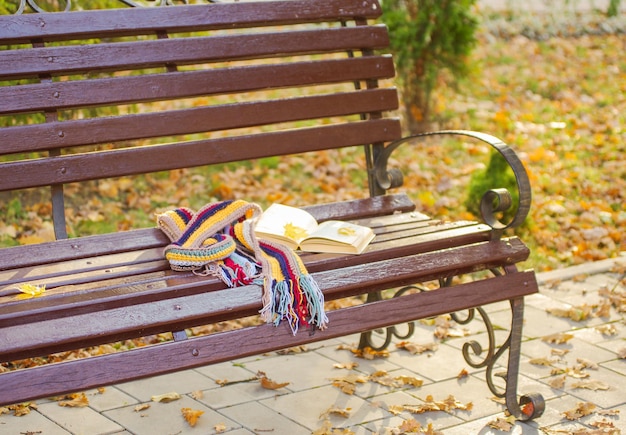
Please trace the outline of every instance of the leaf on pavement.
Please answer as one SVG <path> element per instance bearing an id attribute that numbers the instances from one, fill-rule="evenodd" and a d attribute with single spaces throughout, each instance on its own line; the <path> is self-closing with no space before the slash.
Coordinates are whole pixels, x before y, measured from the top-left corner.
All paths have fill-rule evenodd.
<path id="1" fill-rule="evenodd" d="M 352 409 L 353 408 L 347 407 L 349 408 L 341 408 L 333 406 L 332 406 L 322 413 L 319 418 L 322 419 L 326 419 L 331 415 L 336 415 L 344 418 L 348 418 Z"/>
<path id="2" fill-rule="evenodd" d="M 195 410 L 191 408 L 188 408 L 184 407 L 186 408 L 181 408 L 181 412 L 184 418 L 191 427 L 195 427 L 196 424 L 201 415 L 205 412 L 201 410 Z"/>
<path id="3" fill-rule="evenodd" d="M 587 402 L 579 402 L 575 408 L 568 410 L 563 413 L 564 417 L 569 420 L 576 420 L 585 416 L 592 414 L 596 407 L 593 403 Z"/>
<path id="4" fill-rule="evenodd" d="M 589 380 L 584 380 L 574 383 L 571 387 L 575 389 L 586 389 L 594 391 L 601 390 L 609 390 L 610 386 L 603 381 L 595 380 L 587 379 Z"/>
<path id="5" fill-rule="evenodd" d="M 290 384 L 290 382 L 286 382 L 280 383 L 274 381 L 268 378 L 264 372 L 258 370 L 257 375 L 261 385 L 264 389 L 272 390 L 276 390 L 284 387 Z"/>
<path id="6" fill-rule="evenodd" d="M 176 392 L 171 392 L 163 394 L 151 396 L 151 400 L 155 402 L 159 402 L 168 403 L 177 400 L 178 400 L 182 397 Z"/>
<path id="7" fill-rule="evenodd" d="M 414 355 L 423 353 L 429 351 L 434 351 L 438 349 L 438 344 L 433 342 L 432 343 L 422 344 L 414 343 L 406 341 L 401 342 L 396 344 L 397 348 L 406 350 L 410 353 Z"/>
<path id="8" fill-rule="evenodd" d="M 542 341 L 553 344 L 562 344 L 566 343 L 574 337 L 572 334 L 564 333 L 556 333 L 546 336 L 542 337 Z"/>
<path id="9" fill-rule="evenodd" d="M 492 421 L 488 422 L 488 426 L 492 428 L 497 429 L 501 431 L 510 432 L 512 429 L 516 420 L 514 416 L 510 416 L 505 418 L 499 417 Z"/>
<path id="10" fill-rule="evenodd" d="M 64 407 L 86 407 L 89 405 L 89 401 L 84 393 L 76 393 L 65 396 L 58 401 L 58 405 Z"/>

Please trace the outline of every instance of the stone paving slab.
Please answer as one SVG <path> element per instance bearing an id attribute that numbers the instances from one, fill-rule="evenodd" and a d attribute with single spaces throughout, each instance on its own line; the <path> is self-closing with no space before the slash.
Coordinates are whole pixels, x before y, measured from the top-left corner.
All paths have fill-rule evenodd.
<path id="1" fill-rule="evenodd" d="M 261 355 L 172 374 L 85 392 L 90 404 L 84 408 L 65 408 L 50 400 L 40 400 L 27 416 L 0 415 L 0 434 L 90 435 L 111 434 L 202 434 L 225 433 L 231 435 L 304 435 L 322 427 L 327 419 L 329 427 L 349 429 L 356 435 L 385 434 L 408 419 L 414 419 L 425 426 L 429 424 L 446 435 L 469 434 L 494 435 L 506 433 L 489 427 L 489 423 L 503 414 L 504 407 L 494 399 L 486 384 L 484 368 L 470 368 L 459 351 L 468 340 L 484 341 L 486 335 L 482 323 L 474 321 L 468 325 L 455 327 L 460 336 L 440 343 L 435 351 L 412 355 L 392 344 L 389 357 L 367 360 L 354 357 L 347 348 L 359 342 L 355 335 L 310 345 L 307 352 Z M 626 346 L 626 319 L 613 308 L 609 316 L 576 321 L 547 314 L 546 308 L 566 308 L 583 304 L 599 304 L 598 290 L 615 288 L 620 276 L 612 271 L 614 264 L 626 264 L 626 256 L 616 260 L 604 261 L 538 275 L 541 293 L 526 298 L 524 336 L 518 389 L 520 393 L 541 393 L 546 400 L 546 413 L 534 422 L 517 422 L 510 434 L 570 433 L 589 428 L 595 422 L 605 418 L 626 434 L 626 359 L 618 359 L 618 352 Z M 568 370 L 582 360 L 595 362 L 599 367 L 586 370 L 592 380 L 604 382 L 609 389 L 597 391 L 575 387 L 576 379 L 568 377 L 563 388 L 549 387 L 552 370 Z M 394 387 L 372 382 L 356 383 L 353 394 L 343 393 L 333 382 L 350 376 L 366 376 L 383 370 L 392 378 L 401 376 L 424 381 L 420 387 Z M 430 396 L 439 401 L 451 395 L 460 403 L 472 402 L 472 409 L 418 414 L 394 411 L 393 405 L 420 405 Z M 498 344 L 507 338 L 511 315 L 506 302 L 484 307 L 495 327 Z M 610 415 L 596 413 L 575 421 L 565 420 L 562 414 L 582 402 L 590 402 Z M 418 322 L 415 335 L 407 340 L 422 344 L 433 343 L 434 326 Z M 256 381 L 250 381 L 260 370 L 275 382 L 289 382 L 279 390 L 266 390 Z M 181 409 L 186 407 L 204 412 L 194 428 L 182 418 Z M 181 399 L 168 403 L 152 403 L 151 396 L 172 391 L 180 393 Z M 564 344 L 547 343 L 540 338 L 563 331 L 573 336 Z M 347 418 L 328 411 L 331 407 L 349 411 Z M 351 371 L 339 365 L 351 362 L 359 363 Z M 532 360 L 543 357 L 548 363 L 541 366 Z M 459 378 L 460 371 L 467 371 L 467 376 Z M 614 334 L 606 335 L 609 326 Z M 218 382 L 231 382 L 222 387 Z M 150 405 L 143 410 L 137 405 Z"/>

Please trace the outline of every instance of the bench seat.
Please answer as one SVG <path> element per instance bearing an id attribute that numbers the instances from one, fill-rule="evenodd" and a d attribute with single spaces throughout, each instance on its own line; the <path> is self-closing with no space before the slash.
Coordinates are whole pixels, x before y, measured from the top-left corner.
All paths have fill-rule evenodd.
<path id="1" fill-rule="evenodd" d="M 293 337 L 288 328 L 263 325 L 201 337 L 186 338 L 185 329 L 255 315 L 260 311 L 260 286 L 228 288 L 217 278 L 198 276 L 191 272 L 172 272 L 163 257 L 162 249 L 169 241 L 156 229 L 51 242 L 51 252 L 65 253 L 60 260 L 50 262 L 43 256 L 44 262 L 0 271 L 3 286 L 0 290 L 0 332 L 4 338 L 1 356 L 7 362 L 167 332 L 174 332 L 175 341 L 130 350 L 123 359 L 100 356 L 83 360 L 40 367 L 42 375 L 31 376 L 34 384 L 28 386 L 16 371 L 13 384 L 10 373 L 4 373 L 0 403 L 10 403 L 16 394 L 29 400 L 50 395 L 160 374 L 284 348 L 289 346 L 353 334 L 534 293 L 536 286 L 533 272 L 519 273 L 433 290 L 429 301 L 429 293 L 400 297 L 380 311 L 374 302 L 329 312 L 330 327 L 322 331 L 311 331 L 308 337 Z M 527 258 L 529 251 L 517 238 L 489 241 L 489 226 L 472 222 L 440 222 L 414 211 L 363 217 L 352 221 L 371 226 L 377 237 L 362 255 L 303 254 L 306 266 L 322 289 L 327 301 L 487 269 L 512 265 Z M 370 213 L 376 209 L 371 203 L 380 201 L 375 198 L 308 208 L 318 218 L 343 218 L 338 212 L 345 208 L 353 213 L 362 206 Z M 14 287 L 25 282 L 46 285 L 46 297 L 22 300 Z M 67 387 L 65 392 L 55 382 L 47 387 L 45 372 L 51 370 L 55 373 L 54 378 Z M 37 248 L 24 246 L 8 249 L 19 258 Z M 384 197 L 394 203 L 409 206 L 408 198 L 399 195 Z M 108 245 L 121 245 L 125 239 L 124 251 L 109 253 Z M 229 350 L 220 344 L 234 339 L 239 345 Z M 507 290 L 496 293 L 490 290 L 494 284 Z M 35 395 L 22 396 L 22 391 L 36 391 Z M 444 296 L 447 304 L 439 303 Z M 56 365 L 68 365 L 64 370 Z"/>

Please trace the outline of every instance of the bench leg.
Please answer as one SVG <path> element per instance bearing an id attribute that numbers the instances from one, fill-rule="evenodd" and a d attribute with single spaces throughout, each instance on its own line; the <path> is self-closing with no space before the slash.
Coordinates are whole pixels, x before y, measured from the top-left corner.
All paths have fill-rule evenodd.
<path id="1" fill-rule="evenodd" d="M 486 326 L 488 347 L 484 356 L 482 347 L 476 340 L 464 343 L 462 353 L 467 363 L 474 368 L 481 368 L 486 367 L 486 381 L 491 392 L 497 397 L 504 398 L 508 410 L 516 419 L 524 421 L 540 417 L 545 409 L 545 402 L 542 396 L 536 393 L 521 396 L 518 403 L 517 391 L 521 350 L 524 307 L 523 296 L 509 301 L 511 306 L 511 327 L 509 335 L 502 345 L 498 349 L 496 342 L 494 328 L 485 310 L 481 307 L 468 310 L 467 317 L 461 319 L 458 313 L 452 313 L 453 319 L 460 324 L 466 324 L 473 320 L 477 312 Z M 494 369 L 499 359 L 508 351 L 507 371 L 494 373 Z M 495 385 L 494 377 L 502 378 L 505 383 L 504 390 Z M 500 272 L 493 270 L 496 275 Z M 477 361 L 475 357 L 480 357 Z"/>
<path id="2" fill-rule="evenodd" d="M 387 349 L 391 341 L 394 337 L 400 340 L 404 340 L 407 339 L 413 335 L 415 330 L 415 326 L 414 322 L 410 322 L 405 325 L 407 329 L 405 333 L 400 332 L 398 325 L 394 325 L 384 329 L 379 329 L 372 331 L 368 331 L 361 333 L 358 348 L 359 349 L 369 348 L 375 351 L 381 351 Z M 411 290 L 424 291 L 426 290 L 414 285 L 410 285 L 397 290 L 393 297 L 398 297 Z M 383 300 L 382 292 L 372 292 L 367 295 L 366 303 L 367 303 Z M 382 344 L 376 344 L 375 341 L 380 341 L 374 338 L 374 333 L 378 336 L 382 336 L 383 340 Z"/>
<path id="3" fill-rule="evenodd" d="M 452 319 L 459 324 L 464 325 L 474 320 L 477 314 L 485 325 L 488 343 L 486 349 L 479 343 L 473 340 L 463 344 L 462 353 L 467 363 L 474 368 L 486 368 L 486 381 L 491 392 L 497 397 L 504 398 L 508 410 L 516 419 L 524 421 L 530 420 L 540 417 L 545 409 L 545 402 L 542 396 L 538 394 L 530 394 L 521 396 L 518 403 L 517 391 L 521 350 L 524 304 L 523 297 L 510 300 L 512 318 L 509 336 L 500 347 L 497 346 L 494 327 L 486 311 L 481 307 L 469 309 L 464 316 L 460 313 L 451 313 Z M 382 330 L 370 331 L 360 334 L 359 350 L 368 347 L 377 351 L 386 349 L 394 337 L 403 340 L 409 338 L 414 332 L 414 325 L 411 321 L 407 326 L 407 333 L 401 334 L 397 326 L 392 326 Z M 495 365 L 508 350 L 508 359 L 506 372 L 494 372 Z M 410 290 L 423 290 L 416 286 L 407 286 L 397 291 L 393 297 L 398 297 Z M 380 292 L 368 294 L 367 302 L 381 300 L 382 296 Z M 498 387 L 494 381 L 494 377 L 502 378 L 505 383 L 504 389 Z M 450 286 L 452 279 L 440 280 L 441 287 Z M 374 335 L 383 337 L 383 344 L 375 344 Z M 496 276 L 502 273 L 498 270 L 491 270 Z"/>

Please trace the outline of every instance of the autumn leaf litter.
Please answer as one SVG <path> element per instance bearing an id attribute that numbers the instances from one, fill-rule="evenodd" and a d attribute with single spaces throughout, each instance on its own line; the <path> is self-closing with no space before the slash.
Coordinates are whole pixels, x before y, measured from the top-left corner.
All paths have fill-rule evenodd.
<path id="1" fill-rule="evenodd" d="M 542 42 L 522 23 L 492 21 L 489 36 L 476 54 L 483 65 L 481 86 L 488 93 L 469 96 L 452 96 L 451 111 L 456 113 L 465 101 L 477 108 L 471 120 L 466 113 L 451 121 L 453 128 L 468 123 L 502 134 L 507 141 L 520 148 L 529 168 L 535 196 L 532 218 L 535 249 L 550 268 L 606 258 L 620 248 L 626 229 L 626 210 L 614 204 L 626 204 L 625 133 L 622 128 L 626 106 L 625 89 L 590 89 L 578 75 L 584 72 L 597 82 L 610 81 L 618 84 L 619 67 L 615 56 L 622 56 L 623 36 L 610 33 L 600 40 L 587 31 L 573 39 L 555 37 Z M 179 178 L 186 172 L 174 173 L 167 179 L 148 179 L 149 189 L 168 201 L 173 198 L 178 206 L 181 199 L 180 186 L 191 187 L 197 195 L 206 195 L 205 185 L 213 185 L 212 193 L 217 199 L 240 195 L 262 203 L 278 201 L 293 203 L 355 198 L 363 195 L 360 187 L 352 188 L 353 183 L 332 153 L 321 153 L 314 166 L 305 168 L 312 176 L 302 183 L 318 180 L 320 186 L 312 189 L 300 186 L 304 193 L 298 198 L 285 194 L 281 172 L 306 164 L 296 156 L 281 163 L 274 170 L 225 170 L 206 182 L 202 175 L 194 175 L 196 182 L 186 183 Z M 599 366 L 592 360 L 580 359 L 568 366 L 563 359 L 569 350 L 562 348 L 574 335 L 564 333 L 543 337 L 553 348 L 551 354 L 529 361 L 551 369 L 550 385 L 555 389 L 576 388 L 604 391 L 612 387 L 592 378 Z M 598 303 L 548 309 L 550 315 L 580 322 L 606 317 L 612 309 L 621 314 L 626 313 L 626 292 L 617 287 L 601 290 Z M 0 235 L 29 243 L 48 240 L 52 233 L 50 222 L 40 217 L 43 205 L 35 203 L 23 210 L 22 223 L 0 223 Z M 600 410 L 592 403 L 581 402 L 562 414 L 564 421 L 576 421 L 589 416 L 597 417 L 584 428 L 568 433 L 578 435 L 621 434 L 615 424 L 620 412 Z M 392 388 L 419 389 L 421 382 L 418 378 L 397 377 L 389 373 L 380 371 L 368 375 L 353 373 L 333 379 L 333 385 L 346 394 L 353 394 L 359 384 L 374 382 Z M 134 185 L 123 178 L 117 185 L 110 181 L 97 187 L 107 203 L 106 207 L 116 213 L 128 208 L 145 208 L 148 215 L 155 204 L 131 193 Z M 452 412 L 472 409 L 472 403 L 460 403 L 452 395 L 439 398 L 425 397 L 421 405 L 388 406 L 388 412 L 416 414 L 439 410 Z M 331 405 L 320 417 L 321 423 L 314 435 L 351 434 L 351 429 L 333 427 L 330 418 L 347 418 L 352 410 Z M 446 203 L 437 203 L 424 196 L 416 198 L 426 211 L 445 215 L 460 207 L 461 198 L 446 195 Z M 80 219 L 100 221 L 103 199 L 92 199 L 84 203 L 71 218 L 77 226 Z M 385 434 L 440 433 L 430 425 L 424 426 L 409 416 L 400 426 L 387 428 Z M 510 69 L 520 72 L 505 86 L 499 77 L 507 67 L 500 62 L 514 53 L 532 63 L 532 69 L 516 64 Z M 258 382 L 262 388 L 279 390 L 289 385 L 288 381 L 276 382 L 261 372 L 244 382 Z M 61 407 L 85 407 L 90 403 L 84 392 L 56 399 Z M 397 348 L 411 353 L 437 352 L 437 345 L 403 342 Z M 0 408 L 0 414 L 26 415 L 37 406 L 33 402 Z M 433 166 L 418 167 L 407 179 L 419 187 L 428 186 L 416 175 L 425 169 L 454 176 L 447 167 L 442 172 Z M 192 428 L 202 417 L 203 411 L 183 407 L 180 414 Z M 505 416 L 489 421 L 488 426 L 506 432 L 514 428 L 514 421 Z M 177 392 L 154 396 L 151 400 L 172 405 L 180 398 Z M 617 333 L 617 322 L 596 326 L 598 334 L 612 336 Z M 40 297 L 46 289 L 35 285 L 19 289 L 27 297 Z M 355 356 L 363 358 L 385 358 L 385 352 L 354 351 Z M 571 53 L 585 53 L 586 65 L 571 64 Z M 358 362 L 349 362 L 334 368 L 352 372 L 358 368 Z M 542 119 L 536 108 L 543 106 L 552 119 Z M 149 409 L 150 403 L 135 406 L 136 413 Z M 113 204 L 109 200 L 115 196 L 124 198 L 125 203 Z M 221 422 L 213 428 L 218 433 L 228 430 Z M 618 350 L 618 357 L 626 360 L 626 346 Z M 428 147 L 429 154 L 444 152 L 436 147 Z M 537 83 L 531 91 L 521 83 Z M 544 428 L 546 434 L 567 433 Z M 620 22 L 606 24 L 619 30 Z M 442 186 L 441 178 L 428 181 Z M 340 154 L 338 160 L 354 157 Z M 432 161 L 447 161 L 431 155 Z M 133 222 L 118 222 L 131 227 Z M 556 28 L 556 36 L 565 32 Z M 597 109 L 585 110 L 585 104 Z M 592 23 L 586 25 L 593 30 L 596 26 Z M 236 190 L 225 188 L 236 184 Z"/>

